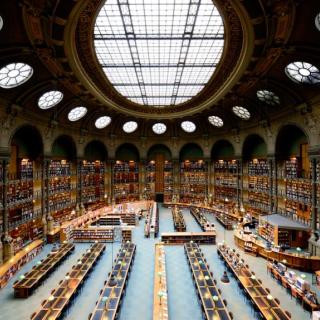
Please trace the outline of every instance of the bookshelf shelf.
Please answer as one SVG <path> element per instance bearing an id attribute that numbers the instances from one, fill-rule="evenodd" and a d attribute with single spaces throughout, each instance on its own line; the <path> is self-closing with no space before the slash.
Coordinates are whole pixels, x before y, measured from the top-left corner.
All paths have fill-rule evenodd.
<path id="1" fill-rule="evenodd" d="M 121 161 L 117 160 L 113 167 L 113 196 L 116 203 L 135 201 L 139 200 L 139 167 L 137 162 L 133 161 Z"/>
<path id="2" fill-rule="evenodd" d="M 208 170 L 206 162 L 201 160 L 197 161 L 186 161 L 180 163 L 180 202 L 185 203 L 196 203 L 203 202 L 207 195 Z"/>

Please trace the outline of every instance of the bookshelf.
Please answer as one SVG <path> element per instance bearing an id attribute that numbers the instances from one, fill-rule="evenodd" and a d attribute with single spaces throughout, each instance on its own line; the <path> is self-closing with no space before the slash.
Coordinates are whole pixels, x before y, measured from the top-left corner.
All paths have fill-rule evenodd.
<path id="1" fill-rule="evenodd" d="M 139 200 L 139 167 L 137 162 L 133 161 L 123 161 L 117 160 L 113 167 L 113 196 L 116 204 L 117 203 L 135 201 Z"/>
<path id="2" fill-rule="evenodd" d="M 51 160 L 48 165 L 48 210 L 56 221 L 63 219 L 63 216 L 70 213 L 70 211 L 72 204 L 72 196 L 71 163 L 67 160 Z"/>
<path id="3" fill-rule="evenodd" d="M 144 200 L 151 200 L 155 199 L 155 193 L 156 173 L 156 169 L 155 162 L 153 159 L 146 164 L 145 171 L 145 186 L 144 191 L 146 199 Z"/>
<path id="4" fill-rule="evenodd" d="M 97 202 L 101 200 L 104 196 L 105 192 L 105 185 L 104 181 L 105 173 L 105 166 L 104 162 L 96 160 L 97 161 L 89 161 L 83 160 L 81 166 L 80 172 L 81 186 L 81 190 L 82 194 L 81 197 L 84 204 Z"/>
<path id="5" fill-rule="evenodd" d="M 214 197 L 216 201 L 224 201 L 225 198 L 228 198 L 230 201 L 235 202 L 237 201 L 237 177 L 238 165 L 236 160 L 218 160 L 213 162 L 214 176 Z"/>
<path id="6" fill-rule="evenodd" d="M 3 184 L 4 178 L 4 173 L 2 161 L 0 161 L 0 235 L 3 231 L 3 194 L 4 182 Z"/>
<path id="7" fill-rule="evenodd" d="M 246 211 L 253 216 L 257 217 L 264 214 L 269 214 L 270 208 L 270 168 L 268 161 L 265 159 L 253 159 L 247 162 L 247 174 L 244 178 L 244 187 L 246 195 L 244 202 L 246 207 Z"/>
<path id="8" fill-rule="evenodd" d="M 203 202 L 207 195 L 207 191 L 208 171 L 207 164 L 204 160 L 192 161 L 187 160 L 180 163 L 180 202 L 185 203 L 199 203 Z"/>
<path id="9" fill-rule="evenodd" d="M 295 219 L 307 224 L 311 223 L 310 222 L 311 216 L 311 183 L 310 170 L 306 170 L 302 165 L 302 157 L 292 157 L 285 161 L 285 208 L 286 215 L 290 216 Z"/>
<path id="10" fill-rule="evenodd" d="M 172 161 L 169 161 L 167 159 L 164 163 L 164 202 L 170 202 L 172 201 L 173 189 L 173 165 Z"/>

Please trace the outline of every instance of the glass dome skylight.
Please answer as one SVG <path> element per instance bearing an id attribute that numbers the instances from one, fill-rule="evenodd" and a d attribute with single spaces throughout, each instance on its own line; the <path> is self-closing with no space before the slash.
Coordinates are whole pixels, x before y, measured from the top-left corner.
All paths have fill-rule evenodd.
<path id="1" fill-rule="evenodd" d="M 3 89 L 8 89 L 16 87 L 24 83 L 30 79 L 33 73 L 33 68 L 27 64 L 18 62 L 14 63 L 11 63 L 5 66 L 0 69 L 0 87 L 5 88 Z"/>
<path id="2" fill-rule="evenodd" d="M 94 43 L 97 57 L 108 79 L 118 92 L 131 101 L 139 104 L 157 107 L 161 106 L 176 105 L 188 101 L 202 90 L 212 76 L 221 57 L 224 45 L 224 28 L 221 16 L 211 0 L 187 0 L 171 1 L 155 0 L 151 1 L 137 0 L 107 0 L 98 14 L 94 30 Z"/>
<path id="3" fill-rule="evenodd" d="M 99 117 L 95 122 L 95 124 L 96 128 L 101 129 L 102 129 L 108 126 L 111 122 L 111 118 L 108 116 L 101 116 L 103 117 Z"/>
<path id="4" fill-rule="evenodd" d="M 300 61 L 295 61 L 297 62 L 293 62 L 286 66 L 285 71 L 288 77 L 295 82 L 300 83 L 315 84 L 320 82 L 320 73 L 318 68 L 313 65 L 309 63 Z"/>
<path id="5" fill-rule="evenodd" d="M 68 115 L 68 119 L 71 121 L 76 121 L 84 117 L 87 112 L 87 108 L 82 106 L 80 106 L 71 110 Z"/>
<path id="6" fill-rule="evenodd" d="M 251 116 L 249 111 L 245 108 L 241 106 L 234 106 L 232 109 L 234 113 L 235 114 L 239 117 L 245 120 L 249 120 Z"/>
<path id="7" fill-rule="evenodd" d="M 153 132 L 157 134 L 162 134 L 166 131 L 166 127 L 167 128 L 165 124 L 161 123 L 157 123 L 153 125 L 152 128 Z"/>
<path id="8" fill-rule="evenodd" d="M 62 92 L 58 91 L 50 91 L 45 93 L 39 98 L 38 103 L 38 105 L 40 109 L 48 109 L 55 106 L 56 105 L 63 99 L 63 95 Z"/>
<path id="9" fill-rule="evenodd" d="M 189 121 L 183 121 L 181 124 L 181 128 L 186 132 L 190 133 L 195 131 L 196 130 L 196 126 L 193 122 Z"/>
<path id="10" fill-rule="evenodd" d="M 135 131 L 136 130 L 138 126 L 137 122 L 133 121 L 128 121 L 130 122 L 126 122 L 123 126 L 123 131 L 127 133 L 131 133 Z"/>
<path id="11" fill-rule="evenodd" d="M 220 117 L 216 116 L 210 116 L 209 115 L 208 120 L 213 126 L 220 127 L 224 126 L 223 125 L 223 121 Z"/>
<path id="12" fill-rule="evenodd" d="M 257 96 L 259 100 L 265 102 L 266 104 L 274 106 L 275 105 L 279 105 L 280 103 L 280 99 L 274 92 L 267 90 L 260 90 L 258 91 L 257 92 Z"/>

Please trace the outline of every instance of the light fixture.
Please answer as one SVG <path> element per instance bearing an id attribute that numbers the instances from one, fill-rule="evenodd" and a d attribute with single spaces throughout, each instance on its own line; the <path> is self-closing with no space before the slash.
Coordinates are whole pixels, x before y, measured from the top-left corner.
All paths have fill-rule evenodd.
<path id="1" fill-rule="evenodd" d="M 269 301 L 273 300 L 273 297 L 270 293 L 269 295 L 268 293 L 267 298 Z"/>
<path id="2" fill-rule="evenodd" d="M 250 112 L 245 108 L 241 106 L 234 106 L 232 109 L 233 113 L 242 119 L 245 120 L 249 120 L 251 116 Z"/>
<path id="3" fill-rule="evenodd" d="M 126 122 L 123 126 L 123 131 L 126 133 L 132 133 L 136 130 L 138 126 L 137 122 L 133 121 L 130 121 Z"/>
<path id="4" fill-rule="evenodd" d="M 184 121 L 181 123 L 181 127 L 185 132 L 190 133 L 194 132 L 196 130 L 196 126 L 193 122 L 189 121 Z"/>
<path id="5" fill-rule="evenodd" d="M 257 98 L 261 101 L 265 102 L 267 104 L 272 106 L 279 105 L 280 103 L 280 98 L 273 92 L 269 90 L 260 90 L 255 94 L 257 94 Z"/>
<path id="6" fill-rule="evenodd" d="M 210 116 L 209 115 L 208 120 L 213 126 L 218 127 L 222 127 L 223 125 L 223 121 L 220 117 L 216 116 Z"/>

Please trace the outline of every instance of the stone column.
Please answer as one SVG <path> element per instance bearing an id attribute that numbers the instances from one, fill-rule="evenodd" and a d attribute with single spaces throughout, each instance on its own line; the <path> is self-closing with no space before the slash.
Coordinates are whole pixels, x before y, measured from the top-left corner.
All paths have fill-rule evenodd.
<path id="1" fill-rule="evenodd" d="M 237 204 L 239 210 L 242 206 L 243 199 L 242 198 L 242 186 L 243 188 L 242 179 L 242 162 L 241 158 L 239 158 L 236 160 L 237 166 L 237 174 L 236 172 L 237 180 Z"/>
<path id="2" fill-rule="evenodd" d="M 273 182 L 276 181 L 275 172 L 275 160 L 274 156 L 268 156 L 267 159 L 268 166 L 269 172 L 268 182 L 269 186 L 269 212 L 271 215 L 274 211 L 275 213 L 276 208 L 274 205 L 274 200 L 276 197 L 274 188 L 276 187 L 276 183 Z"/>
<path id="3" fill-rule="evenodd" d="M 77 193 L 76 208 L 80 208 L 79 207 L 82 203 L 82 170 L 83 160 L 81 159 L 77 159 L 77 166 L 76 170 L 77 180 L 77 188 L 76 186 Z M 75 213 L 79 213 L 79 211 Z"/>
<path id="4" fill-rule="evenodd" d="M 317 223 L 317 172 L 317 162 L 319 161 L 316 157 L 312 157 L 310 158 L 311 166 L 311 226 L 312 234 L 311 239 L 316 240 L 318 240 Z"/>
<path id="5" fill-rule="evenodd" d="M 46 182 L 48 178 L 47 176 L 46 161 L 47 160 L 43 159 L 41 169 L 41 208 L 42 220 L 41 218 L 43 229 L 43 238 L 46 238 L 47 232 L 47 211 L 46 200 L 46 196 L 48 192 Z"/>
<path id="6" fill-rule="evenodd" d="M 14 255 L 12 239 L 9 233 L 9 213 L 7 203 L 8 181 L 8 165 L 9 163 L 8 158 L 2 160 L 3 174 L 3 237 L 2 241 L 3 245 L 3 259 L 5 263 L 7 261 Z"/>
<path id="7" fill-rule="evenodd" d="M 146 160 L 142 159 L 141 158 L 138 165 L 139 167 L 139 200 L 144 200 L 143 197 L 145 193 L 144 189 L 145 187 L 145 172 Z"/>
<path id="8" fill-rule="evenodd" d="M 179 202 L 180 196 L 180 165 L 179 160 L 175 159 L 172 160 L 173 166 L 173 200 L 174 198 L 176 202 Z"/>
<path id="9" fill-rule="evenodd" d="M 109 182 L 108 180 L 109 189 L 109 193 L 110 201 L 112 205 L 115 204 L 114 190 L 113 187 L 114 183 L 113 176 L 114 164 L 115 160 L 109 159 L 107 162 L 107 169 L 109 173 L 108 172 L 108 176 Z"/>

